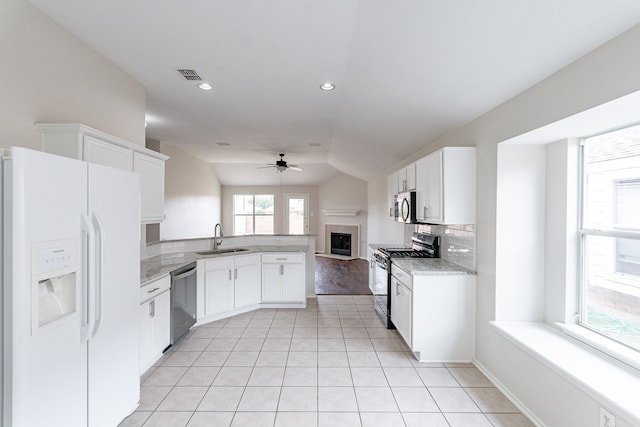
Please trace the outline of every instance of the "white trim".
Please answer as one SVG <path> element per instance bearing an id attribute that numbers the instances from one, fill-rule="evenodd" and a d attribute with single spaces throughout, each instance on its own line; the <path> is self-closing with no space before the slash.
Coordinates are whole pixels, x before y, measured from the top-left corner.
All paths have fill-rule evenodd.
<path id="1" fill-rule="evenodd" d="M 331 216 L 356 216 L 361 212 L 357 209 L 322 209 L 321 212 L 326 215 Z"/>
<path id="2" fill-rule="evenodd" d="M 635 390 L 640 390 L 640 372 L 617 360 L 562 333 L 550 325 L 537 322 L 504 322 L 492 321 L 490 323 L 497 333 L 505 338 L 595 400 L 633 423 L 640 423 L 640 407 Z"/>
<path id="3" fill-rule="evenodd" d="M 526 417 L 537 427 L 547 427 L 535 414 L 514 395 L 485 367 L 480 363 L 477 359 L 473 358 L 472 362 L 494 385 L 499 391 L 519 409 L 522 414 Z"/>

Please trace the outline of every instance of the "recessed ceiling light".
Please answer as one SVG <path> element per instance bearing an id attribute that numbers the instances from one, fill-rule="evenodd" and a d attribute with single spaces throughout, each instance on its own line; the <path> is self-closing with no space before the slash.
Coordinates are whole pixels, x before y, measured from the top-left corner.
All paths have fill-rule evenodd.
<path id="1" fill-rule="evenodd" d="M 231 145 L 227 142 L 217 142 L 217 145 L 223 147 L 227 147 Z"/>
<path id="2" fill-rule="evenodd" d="M 335 85 L 329 82 L 326 82 L 320 85 L 320 89 L 324 91 L 330 91 L 335 89 Z"/>
<path id="3" fill-rule="evenodd" d="M 202 83 L 198 85 L 199 88 L 203 90 L 208 91 L 212 90 L 213 88 L 210 84 L 206 83 Z"/>

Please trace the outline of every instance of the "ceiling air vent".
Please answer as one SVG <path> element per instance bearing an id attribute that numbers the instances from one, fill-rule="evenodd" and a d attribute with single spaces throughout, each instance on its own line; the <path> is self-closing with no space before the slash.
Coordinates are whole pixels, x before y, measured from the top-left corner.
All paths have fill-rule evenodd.
<path id="1" fill-rule="evenodd" d="M 202 79 L 195 70 L 191 69 L 178 69 L 177 72 L 187 80 L 192 81 L 201 81 Z"/>

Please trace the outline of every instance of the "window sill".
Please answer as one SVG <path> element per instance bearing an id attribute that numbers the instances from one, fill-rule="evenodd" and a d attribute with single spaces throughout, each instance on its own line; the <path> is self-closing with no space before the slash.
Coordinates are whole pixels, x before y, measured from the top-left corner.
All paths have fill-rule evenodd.
<path id="1" fill-rule="evenodd" d="M 558 374 L 572 383 L 606 407 L 633 422 L 640 423 L 640 401 L 636 393 L 640 388 L 640 371 L 576 340 L 547 324 L 541 323 L 507 322 L 491 322 L 496 331 Z"/>

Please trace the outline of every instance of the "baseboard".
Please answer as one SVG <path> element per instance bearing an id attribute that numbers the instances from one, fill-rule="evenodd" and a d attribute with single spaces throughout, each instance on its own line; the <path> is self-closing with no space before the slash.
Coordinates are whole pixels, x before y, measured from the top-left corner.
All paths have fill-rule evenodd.
<path id="1" fill-rule="evenodd" d="M 530 411 L 526 405 L 525 405 L 514 395 L 488 370 L 478 360 L 474 358 L 472 362 L 496 387 L 509 400 L 519 409 L 521 413 L 525 416 L 537 427 L 547 427 L 542 421 L 538 419 L 536 415 Z"/>

